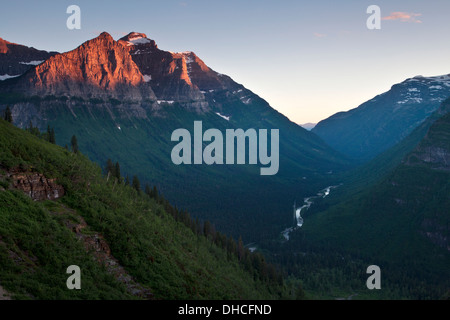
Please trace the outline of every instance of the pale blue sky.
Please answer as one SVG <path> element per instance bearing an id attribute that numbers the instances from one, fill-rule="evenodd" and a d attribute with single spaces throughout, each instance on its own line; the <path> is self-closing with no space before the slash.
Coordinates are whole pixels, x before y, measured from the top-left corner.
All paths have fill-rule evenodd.
<path id="1" fill-rule="evenodd" d="M 271 105 L 297 123 L 316 122 L 337 112 L 351 109 L 409 77 L 420 75 L 430 76 L 450 73 L 450 1 L 446 0 L 345 0 L 290 1 L 239 0 L 218 1 L 212 0 L 118 1 L 98 0 L 24 1 L 16 0 L 1 4 L 0 21 L 0 37 L 10 41 L 47 50 L 68 51 L 106 30 L 116 39 L 131 31 L 143 32 L 156 41 L 160 49 L 171 51 L 193 51 L 216 71 L 227 74 L 268 101 Z M 381 7 L 382 17 L 392 16 L 393 20 L 382 20 L 382 30 L 369 31 L 366 27 L 366 8 L 373 3 Z M 72 4 L 80 5 L 82 15 L 81 30 L 68 30 L 66 8 Z M 392 15 L 395 11 L 403 14 Z"/>

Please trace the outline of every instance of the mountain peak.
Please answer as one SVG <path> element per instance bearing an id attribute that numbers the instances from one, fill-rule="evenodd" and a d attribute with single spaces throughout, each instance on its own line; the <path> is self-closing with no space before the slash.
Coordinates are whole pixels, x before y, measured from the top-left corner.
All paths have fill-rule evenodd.
<path id="1" fill-rule="evenodd" d="M 147 38 L 147 35 L 143 33 L 134 32 L 130 32 L 129 34 L 122 38 L 120 39 L 123 40 L 130 41 L 134 39 Z"/>
<path id="2" fill-rule="evenodd" d="M 148 45 L 150 44 L 150 46 L 158 48 L 157 47 L 155 41 L 148 38 L 146 34 L 142 33 L 134 32 L 130 32 L 129 34 L 118 40 L 126 42 L 126 46 Z"/>
<path id="3" fill-rule="evenodd" d="M 112 36 L 107 32 L 102 32 L 97 38 L 97 39 L 101 39 L 112 40 L 112 41 L 114 40 Z"/>
<path id="4" fill-rule="evenodd" d="M 7 53 L 8 51 L 8 45 L 11 44 L 11 43 L 1 38 L 0 39 L 0 53 Z"/>
<path id="5" fill-rule="evenodd" d="M 115 41 L 109 33 L 103 31 L 99 36 L 84 43 L 74 50 L 61 54 L 57 54 L 31 70 L 25 76 L 20 85 L 22 90 L 26 91 L 28 94 L 45 95 L 85 96 L 99 98 L 114 98 L 134 100 L 142 100 L 144 96 L 148 98 L 155 98 L 151 87 L 145 83 L 143 76 L 132 59 L 127 48 Z"/>

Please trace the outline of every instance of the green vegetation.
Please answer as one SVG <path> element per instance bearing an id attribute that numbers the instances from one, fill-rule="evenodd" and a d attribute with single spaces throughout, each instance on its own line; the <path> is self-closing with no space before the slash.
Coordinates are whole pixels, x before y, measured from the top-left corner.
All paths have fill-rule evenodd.
<path id="1" fill-rule="evenodd" d="M 43 97 L 29 102 L 30 98 L 0 94 L 0 103 L 6 104 L 13 100 L 12 105 L 28 102 L 43 113 L 39 115 L 44 121 L 32 117 L 33 124 L 43 130 L 49 125 L 55 129 L 57 144 L 70 146 L 71 136 L 76 135 L 79 149 L 94 162 L 103 167 L 109 157 L 120 163 L 121 174 L 132 184 L 133 176 L 138 176 L 142 187 L 155 185 L 173 205 L 187 210 L 202 221 L 213 220 L 217 228 L 237 239 L 242 235 L 244 243 L 258 242 L 264 239 L 276 237 L 291 222 L 290 207 L 295 198 L 300 199 L 330 184 L 339 183 L 329 172 L 335 173 L 348 166 L 348 162 L 324 144 L 318 137 L 302 129 L 271 108 L 263 101 L 255 96 L 250 105 L 246 105 L 238 97 L 231 96 L 224 90 L 215 92 L 210 105 L 219 109 L 204 113 L 199 113 L 189 107 L 176 102 L 157 109 L 148 102 L 138 105 L 115 101 L 93 101 L 74 97 L 64 100 L 60 97 Z M 280 129 L 280 170 L 276 176 L 260 176 L 259 166 L 249 165 L 207 165 L 177 166 L 172 163 L 170 155 L 175 143 L 170 140 L 174 129 L 185 128 L 192 132 L 194 121 L 202 120 L 204 129 L 216 128 L 222 131 L 239 128 L 248 129 Z M 29 122 L 28 114 L 18 115 L 18 126 Z M 227 121 L 218 116 L 215 112 L 234 115 Z"/>
<path id="2" fill-rule="evenodd" d="M 403 158 L 403 162 L 371 186 L 337 200 L 333 200 L 336 204 L 307 212 L 304 216 L 306 222 L 301 229 L 291 235 L 290 241 L 284 244 L 273 244 L 265 247 L 271 251 L 279 253 L 271 260 L 284 266 L 290 275 L 302 279 L 303 288 L 320 297 L 336 297 L 357 294 L 354 298 L 436 299 L 448 297 L 448 288 L 450 288 L 450 256 L 448 248 L 450 217 L 450 171 L 444 155 L 450 153 L 450 112 L 434 121 L 422 140 L 413 151 Z M 380 265 L 382 272 L 382 290 L 371 292 L 365 288 L 365 269 L 372 264 Z M 433 154 L 438 155 L 433 162 L 421 160 L 430 158 Z M 416 137 L 408 137 L 407 144 Z M 372 173 L 368 172 L 366 176 L 371 177 Z"/>
<path id="3" fill-rule="evenodd" d="M 9 106 L 9 104 L 6 108 L 4 117 L 5 121 L 9 122 L 10 123 L 14 122 L 13 121 L 11 110 Z"/>
<path id="4" fill-rule="evenodd" d="M 76 221 L 78 215 L 84 219 L 89 227 L 82 233 L 103 235 L 111 250 L 112 254 L 135 280 L 153 293 L 156 299 L 276 299 L 288 297 L 288 290 L 281 277 L 274 267 L 266 263 L 261 254 L 252 254 L 243 247 L 242 240 L 238 243 L 218 232 L 208 223 L 202 224 L 169 204 L 154 188 L 150 196 L 102 175 L 101 169 L 82 155 L 49 143 L 0 119 L 0 257 L 0 284 L 18 299 L 34 298 L 41 299 L 132 299 L 125 286 L 109 273 L 105 265 L 96 261 L 91 251 L 87 251 L 64 221 L 68 219 Z M 48 178 L 54 178 L 65 190 L 65 195 L 56 201 L 34 202 L 20 191 L 12 189 L 9 173 L 13 171 L 27 173 L 42 173 Z M 66 268 L 72 264 L 79 265 L 82 271 L 82 290 L 71 291 L 66 288 Z"/>
<path id="5" fill-rule="evenodd" d="M 79 149 L 77 139 L 75 135 L 73 135 L 71 139 L 71 142 L 72 150 L 75 154 L 78 153 Z"/>

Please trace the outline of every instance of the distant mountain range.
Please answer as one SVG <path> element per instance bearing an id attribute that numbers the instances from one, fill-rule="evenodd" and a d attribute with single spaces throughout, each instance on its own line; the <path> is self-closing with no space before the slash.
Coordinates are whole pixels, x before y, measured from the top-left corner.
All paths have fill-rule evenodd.
<path id="1" fill-rule="evenodd" d="M 318 124 L 316 123 L 306 123 L 304 124 L 300 124 L 300 126 L 301 126 L 305 129 L 309 131 L 310 131 Z"/>
<path id="2" fill-rule="evenodd" d="M 450 75 L 442 75 L 444 76 L 428 77 L 417 76 L 395 85 L 387 92 L 377 96 L 353 110 L 338 113 L 318 123 L 312 131 L 326 141 L 329 145 L 351 158 L 363 161 L 367 161 L 396 144 L 407 136 L 430 115 L 439 108 L 440 103 L 450 96 Z"/>

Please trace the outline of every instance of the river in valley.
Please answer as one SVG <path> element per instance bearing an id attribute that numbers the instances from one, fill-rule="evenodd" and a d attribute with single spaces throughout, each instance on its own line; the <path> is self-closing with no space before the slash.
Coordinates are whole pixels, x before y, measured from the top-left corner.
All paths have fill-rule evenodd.
<path id="1" fill-rule="evenodd" d="M 298 207 L 294 203 L 294 222 L 295 226 L 286 229 L 281 233 L 287 242 L 290 236 L 289 236 L 291 232 L 297 229 L 302 227 L 304 223 L 304 220 L 301 214 L 310 208 L 313 203 L 315 199 L 322 198 L 326 198 L 330 194 L 331 190 L 336 188 L 341 185 L 331 186 L 325 188 L 321 190 L 314 196 L 309 197 L 305 198 L 302 207 Z"/>

